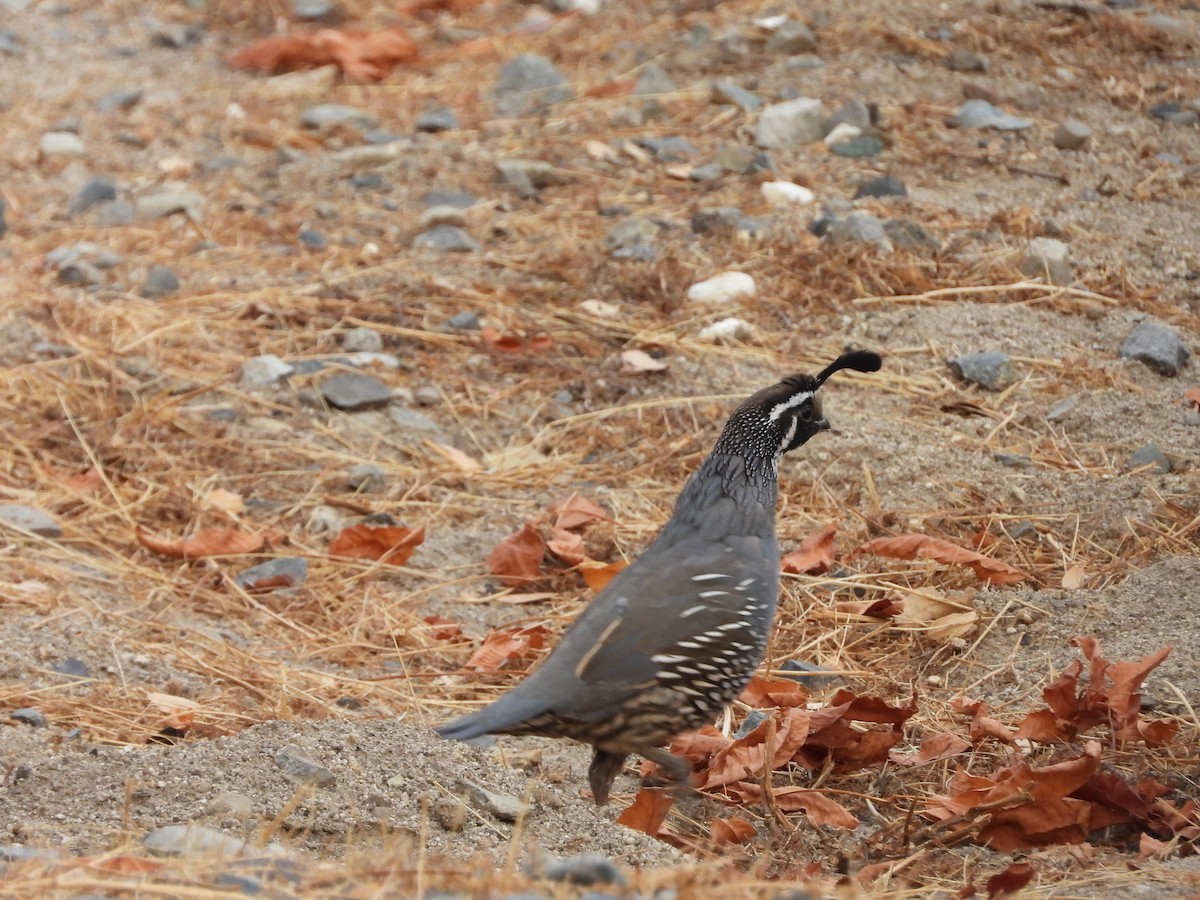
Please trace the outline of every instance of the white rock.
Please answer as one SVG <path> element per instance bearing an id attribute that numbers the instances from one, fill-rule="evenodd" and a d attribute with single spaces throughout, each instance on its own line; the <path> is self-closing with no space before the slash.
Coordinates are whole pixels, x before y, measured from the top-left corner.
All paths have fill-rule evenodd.
<path id="1" fill-rule="evenodd" d="M 860 136 L 862 133 L 862 129 L 854 125 L 843 122 L 838 124 L 825 136 L 824 141 L 826 145 L 831 147 L 844 141 Z"/>
<path id="2" fill-rule="evenodd" d="M 586 299 L 579 304 L 580 308 L 585 312 L 598 318 L 607 319 L 615 319 L 620 315 L 621 311 L 619 306 L 597 299 Z"/>
<path id="3" fill-rule="evenodd" d="M 698 335 L 698 339 L 707 342 L 723 344 L 747 340 L 753 335 L 753 328 L 749 323 L 742 319 L 734 317 L 729 317 L 718 321 L 702 329 Z"/>
<path id="4" fill-rule="evenodd" d="M 241 371 L 241 383 L 252 386 L 266 386 L 271 384 L 294 371 L 294 367 L 273 354 L 264 354 L 250 359 L 243 363 Z"/>
<path id="5" fill-rule="evenodd" d="M 755 131 L 755 143 L 763 149 L 781 149 L 804 143 L 820 140 L 824 134 L 822 125 L 825 114 L 820 100 L 802 97 L 768 106 L 761 112 Z"/>
<path id="6" fill-rule="evenodd" d="M 86 154 L 86 146 L 80 137 L 72 132 L 48 132 L 42 135 L 39 146 L 43 156 L 61 156 L 82 155 Z"/>
<path id="7" fill-rule="evenodd" d="M 771 182 L 764 182 L 760 187 L 765 200 L 774 207 L 803 206 L 815 202 L 815 194 L 806 187 L 785 181 L 775 181 Z"/>
<path id="8" fill-rule="evenodd" d="M 778 14 L 776 15 L 757 18 L 752 20 L 753 24 L 765 30 L 772 31 L 776 30 L 790 19 L 787 15 Z"/>
<path id="9" fill-rule="evenodd" d="M 756 295 L 756 285 L 753 277 L 743 272 L 727 271 L 690 286 L 687 293 L 687 298 L 692 301 L 703 303 L 727 303 L 743 297 L 752 297 Z"/>

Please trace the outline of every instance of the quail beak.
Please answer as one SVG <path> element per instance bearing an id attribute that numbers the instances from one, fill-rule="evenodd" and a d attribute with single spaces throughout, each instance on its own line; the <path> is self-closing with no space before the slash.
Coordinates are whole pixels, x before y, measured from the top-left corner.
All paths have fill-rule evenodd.
<path id="1" fill-rule="evenodd" d="M 831 430 L 831 425 L 827 418 L 823 417 L 817 419 L 815 423 L 819 431 L 827 431 Z"/>

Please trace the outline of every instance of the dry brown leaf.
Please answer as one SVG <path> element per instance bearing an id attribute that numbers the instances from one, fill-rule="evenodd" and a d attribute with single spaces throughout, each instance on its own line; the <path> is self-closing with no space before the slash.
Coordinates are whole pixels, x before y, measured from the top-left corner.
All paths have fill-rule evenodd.
<path id="1" fill-rule="evenodd" d="M 1084 569 L 1078 565 L 1073 565 L 1064 572 L 1061 583 L 1062 589 L 1070 591 L 1077 590 L 1082 588 L 1087 585 L 1088 578 Z"/>
<path id="2" fill-rule="evenodd" d="M 971 743 L 958 735 L 947 733 L 941 733 L 924 738 L 918 751 L 907 753 L 902 753 L 894 750 L 889 753 L 889 760 L 897 765 L 914 766 L 959 755 L 972 747 Z"/>
<path id="3" fill-rule="evenodd" d="M 462 632 L 462 626 L 455 621 L 437 614 L 423 617 L 424 622 L 431 626 L 431 632 L 433 637 L 438 640 L 448 640 L 460 636 Z"/>
<path id="4" fill-rule="evenodd" d="M 547 547 L 536 527 L 527 521 L 521 531 L 502 540 L 487 557 L 486 562 L 492 575 L 496 576 L 505 584 L 515 586 L 525 584 L 540 577 L 542 563 Z"/>
<path id="5" fill-rule="evenodd" d="M 627 561 L 618 561 L 606 564 L 586 559 L 579 567 L 579 571 L 590 590 L 598 593 L 611 581 L 613 577 L 628 566 Z"/>
<path id="6" fill-rule="evenodd" d="M 405 29 L 397 27 L 377 32 L 360 32 L 335 29 L 322 29 L 312 33 L 272 36 L 254 43 L 228 58 L 229 64 L 237 68 L 276 73 L 312 68 L 333 64 L 339 67 L 349 79 L 360 81 L 378 81 L 388 76 L 396 65 L 412 62 L 420 55 L 417 45 Z"/>
<path id="7" fill-rule="evenodd" d="M 814 825 L 826 825 L 837 828 L 849 830 L 857 827 L 858 821 L 848 810 L 821 792 L 797 786 L 787 786 L 773 789 L 774 802 L 778 808 L 784 811 L 802 811 Z"/>
<path id="8" fill-rule="evenodd" d="M 547 549 L 556 557 L 569 565 L 579 565 L 585 562 L 587 558 L 584 548 L 584 542 L 581 534 L 560 528 L 553 528 L 550 539 L 546 542 Z"/>
<path id="9" fill-rule="evenodd" d="M 223 489 L 214 489 L 204 495 L 202 503 L 206 507 L 233 514 L 241 514 L 245 509 L 243 498 L 239 494 Z"/>
<path id="10" fill-rule="evenodd" d="M 1025 862 L 1014 862 L 1001 872 L 988 878 L 986 883 L 987 897 L 991 900 L 1016 894 L 1030 883 L 1036 873 L 1035 869 L 1032 864 Z"/>
<path id="11" fill-rule="evenodd" d="M 1096 692 L 1106 676 L 1113 683 L 1107 694 L 1109 721 L 1115 739 L 1119 741 L 1144 741 L 1152 747 L 1169 742 L 1178 731 L 1179 722 L 1169 720 L 1153 721 L 1142 721 L 1140 716 L 1141 688 L 1146 676 L 1168 656 L 1172 648 L 1164 647 L 1138 661 L 1109 663 L 1101 656 L 1099 642 L 1092 637 L 1077 637 L 1070 640 L 1071 645 L 1079 647 L 1092 665 L 1091 690 Z"/>
<path id="12" fill-rule="evenodd" d="M 941 597 L 931 590 L 919 591 L 904 591 L 903 610 L 895 619 L 897 624 L 917 626 L 927 636 L 936 640 L 948 641 L 972 633 L 978 622 L 978 612 L 971 608 L 973 598 L 970 592 L 958 592 L 954 598 Z"/>
<path id="13" fill-rule="evenodd" d="M 739 844 L 747 842 L 755 836 L 756 830 L 750 822 L 740 817 L 731 817 L 727 818 L 715 817 L 711 820 L 710 829 L 710 837 L 713 843 L 717 847 L 733 844 Z"/>
<path id="14" fill-rule="evenodd" d="M 243 531 L 235 528 L 219 528 L 202 530 L 186 538 L 174 540 L 166 540 L 155 537 L 139 524 L 134 531 L 138 542 L 147 549 L 162 556 L 185 559 L 197 559 L 206 557 L 236 555 L 258 552 L 267 545 L 266 535 Z"/>
<path id="15" fill-rule="evenodd" d="M 1184 394 L 1185 398 L 1193 405 L 1200 409 L 1200 387 L 1187 389 Z"/>
<path id="16" fill-rule="evenodd" d="M 394 6 L 398 14 L 405 17 L 412 18 L 430 13 L 447 12 L 454 14 L 459 14 L 493 1 L 491 0 L 402 0 Z"/>
<path id="17" fill-rule="evenodd" d="M 529 337 L 516 334 L 502 334 L 493 328 L 484 326 L 480 331 L 480 335 L 485 347 L 494 352 L 512 355 L 533 355 L 545 352 L 553 346 L 553 339 L 548 335 L 536 335 Z"/>
<path id="18" fill-rule="evenodd" d="M 93 466 L 82 473 L 74 473 L 62 479 L 63 485 L 76 493 L 87 496 L 95 493 L 104 486 L 104 477 L 97 467 Z"/>
<path id="19" fill-rule="evenodd" d="M 344 528 L 330 544 L 329 555 L 347 558 L 372 560 L 399 566 L 405 564 L 425 538 L 424 528 L 410 529 L 402 526 L 372 525 L 362 523 Z"/>
<path id="20" fill-rule="evenodd" d="M 617 820 L 617 824 L 640 831 L 653 837 L 659 836 L 663 822 L 674 801 L 668 792 L 660 788 L 642 788 L 636 796 L 632 804 L 621 813 Z"/>
<path id="21" fill-rule="evenodd" d="M 608 98 L 626 96 L 631 94 L 637 83 L 637 79 L 624 79 L 622 80 L 612 81 L 591 87 L 585 92 L 585 96 L 592 98 Z"/>
<path id="22" fill-rule="evenodd" d="M 785 555 L 781 561 L 782 570 L 789 573 L 804 574 L 819 574 L 828 571 L 834 560 L 834 551 L 833 542 L 838 526 L 837 522 L 830 522 L 818 532 L 803 539 L 796 549 Z"/>
<path id="23" fill-rule="evenodd" d="M 545 637 L 545 628 L 541 626 L 531 626 L 523 628 L 491 631 L 485 638 L 483 643 L 472 655 L 465 664 L 465 668 L 481 671 L 496 671 L 511 663 L 519 661 L 531 652 L 543 648 Z"/>
<path id="24" fill-rule="evenodd" d="M 645 351 L 638 349 L 624 350 L 620 355 L 620 372 L 624 374 L 636 374 L 660 372 L 668 368 L 667 361 L 655 358 Z"/>
<path id="25" fill-rule="evenodd" d="M 605 521 L 613 521 L 599 505 L 577 493 L 573 493 L 564 500 L 552 503 L 546 509 L 546 514 L 552 518 L 554 528 L 573 530 L 581 528 L 596 520 Z"/>
<path id="26" fill-rule="evenodd" d="M 907 560 L 919 557 L 926 558 L 945 564 L 958 564 L 970 566 L 977 578 L 999 585 L 1012 585 L 1028 579 L 1027 575 L 1005 563 L 944 540 L 917 533 L 908 533 L 900 535 L 878 538 L 861 545 L 850 554 L 851 558 L 866 553 Z"/>

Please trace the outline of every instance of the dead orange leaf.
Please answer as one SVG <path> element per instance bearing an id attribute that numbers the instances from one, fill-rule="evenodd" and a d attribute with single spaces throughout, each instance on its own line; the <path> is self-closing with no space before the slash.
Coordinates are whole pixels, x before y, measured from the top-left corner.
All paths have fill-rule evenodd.
<path id="1" fill-rule="evenodd" d="M 607 98 L 625 96 L 631 94 L 637 83 L 637 79 L 625 79 L 606 82 L 587 89 L 585 96 L 592 98 Z"/>
<path id="2" fill-rule="evenodd" d="M 988 878 L 986 883 L 987 895 L 989 899 L 1014 895 L 1030 883 L 1036 873 L 1032 864 L 1025 862 L 1017 862 L 1011 864 L 1001 872 Z"/>
<path id="3" fill-rule="evenodd" d="M 519 532 L 504 539 L 491 551 L 486 560 L 490 573 L 498 578 L 505 584 L 514 586 L 523 584 L 536 579 L 540 576 L 542 563 L 547 547 L 539 532 L 532 524 L 527 522 Z"/>
<path id="4" fill-rule="evenodd" d="M 481 338 L 485 346 L 493 352 L 515 355 L 532 355 L 544 352 L 550 349 L 553 344 L 552 338 L 545 334 L 529 336 L 514 334 L 503 334 L 490 327 L 483 327 L 480 331 Z"/>
<path id="5" fill-rule="evenodd" d="M 731 844 L 739 844 L 747 842 L 756 835 L 756 830 L 750 822 L 737 816 L 727 818 L 715 817 L 711 820 L 710 829 L 710 837 L 714 845 L 719 847 Z"/>
<path id="6" fill-rule="evenodd" d="M 335 29 L 322 29 L 312 33 L 272 36 L 256 42 L 229 57 L 228 61 L 233 67 L 273 73 L 286 72 L 335 64 L 353 81 L 378 81 L 388 76 L 396 65 L 414 61 L 420 55 L 417 45 L 405 29 L 397 27 L 378 32 L 360 32 Z"/>
<path id="7" fill-rule="evenodd" d="M 243 531 L 235 528 L 220 528 L 201 530 L 186 538 L 174 540 L 167 540 L 154 537 L 143 526 L 137 525 L 135 531 L 136 539 L 143 547 L 162 556 L 192 560 L 207 557 L 237 555 L 256 552 L 266 546 L 267 541 L 265 535 Z"/>
<path id="8" fill-rule="evenodd" d="M 104 486 L 104 479 L 102 473 L 97 467 L 93 466 L 83 473 L 77 473 L 66 476 L 63 480 L 63 484 L 71 490 L 83 495 L 91 495 Z"/>
<path id="9" fill-rule="evenodd" d="M 639 831 L 656 838 L 661 832 L 663 822 L 675 800 L 662 788 L 642 788 L 636 796 L 632 804 L 621 813 L 617 820 L 617 824 Z"/>
<path id="10" fill-rule="evenodd" d="M 782 571 L 799 574 L 818 574 L 828 571 L 834 560 L 833 540 L 837 530 L 837 522 L 830 522 L 818 532 L 803 539 L 797 548 L 783 557 L 781 561 Z"/>
<path id="11" fill-rule="evenodd" d="M 424 528 L 411 529 L 401 526 L 382 525 L 378 526 L 361 523 L 343 529 L 330 544 L 329 553 L 334 556 L 377 561 L 392 565 L 404 565 L 425 538 Z"/>
<path id="12" fill-rule="evenodd" d="M 971 743 L 958 735 L 947 733 L 942 733 L 929 736 L 922 740 L 919 750 L 909 753 L 901 753 L 893 750 L 889 755 L 890 761 L 898 765 L 913 766 L 956 756 L 970 749 Z"/>
<path id="13" fill-rule="evenodd" d="M 1200 409 L 1200 387 L 1187 389 L 1183 394 L 1188 401 L 1199 409 Z"/>
<path id="14" fill-rule="evenodd" d="M 88 868 L 119 874 L 132 875 L 148 874 L 160 870 L 164 864 L 151 859 L 124 854 L 110 855 L 87 860 L 86 864 Z"/>
<path id="15" fill-rule="evenodd" d="M 541 626 L 530 626 L 525 628 L 491 631 L 482 644 L 465 664 L 465 668 L 481 671 L 497 671 L 511 663 L 519 661 L 530 652 L 540 649 L 544 644 L 545 628 Z"/>
<path id="16" fill-rule="evenodd" d="M 403 0 L 397 3 L 395 9 L 399 15 L 410 18 L 429 13 L 444 12 L 449 12 L 453 14 L 460 14 L 491 1 L 489 0 Z"/>
<path id="17" fill-rule="evenodd" d="M 582 534 L 559 528 L 554 528 L 550 538 L 546 543 L 547 549 L 556 557 L 569 565 L 578 565 L 587 561 Z"/>
<path id="18" fill-rule="evenodd" d="M 462 632 L 462 626 L 455 621 L 437 614 L 422 618 L 426 624 L 430 625 L 433 637 L 438 640 L 448 640 L 460 636 Z"/>
<path id="19" fill-rule="evenodd" d="M 864 544 L 852 551 L 851 558 L 866 553 L 907 560 L 919 557 L 926 558 L 945 564 L 960 564 L 970 566 L 977 578 L 999 585 L 1011 585 L 1025 580 L 1029 577 L 1019 570 L 1003 562 L 944 540 L 917 533 L 907 533 L 894 536 L 878 538 Z"/>
<path id="20" fill-rule="evenodd" d="M 553 525 L 557 528 L 569 530 L 580 529 L 596 520 L 605 521 L 613 521 L 599 505 L 577 493 L 573 493 L 565 499 L 551 504 L 546 508 L 546 515 L 553 517 Z"/>
<path id="21" fill-rule="evenodd" d="M 579 571 L 590 590 L 597 593 L 601 590 L 621 571 L 629 564 L 624 561 L 617 561 L 609 564 L 605 564 L 589 560 L 585 560 L 579 567 Z"/>

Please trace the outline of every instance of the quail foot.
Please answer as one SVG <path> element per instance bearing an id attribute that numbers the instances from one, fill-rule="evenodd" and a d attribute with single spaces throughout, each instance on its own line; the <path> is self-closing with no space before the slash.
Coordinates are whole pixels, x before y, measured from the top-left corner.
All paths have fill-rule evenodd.
<path id="1" fill-rule="evenodd" d="M 588 779 L 597 805 L 606 804 L 612 784 L 631 753 L 659 764 L 676 784 L 688 784 L 690 765 L 663 748 L 678 734 L 711 722 L 742 691 L 764 655 L 779 588 L 780 556 L 774 530 L 779 458 L 831 426 L 822 413 L 819 389 L 832 374 L 843 369 L 879 371 L 882 358 L 872 351 L 846 352 L 815 376 L 796 373 L 752 395 L 734 410 L 709 456 L 682 489 L 671 517 L 652 544 L 596 596 L 537 670 L 489 706 L 437 728 L 442 737 L 465 740 L 488 734 L 535 735 L 570 738 L 594 747 Z"/>

